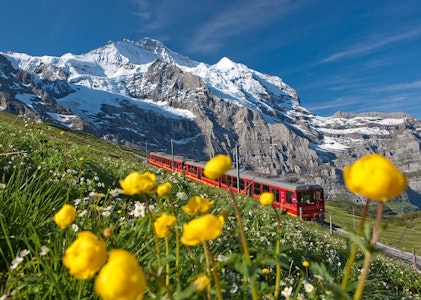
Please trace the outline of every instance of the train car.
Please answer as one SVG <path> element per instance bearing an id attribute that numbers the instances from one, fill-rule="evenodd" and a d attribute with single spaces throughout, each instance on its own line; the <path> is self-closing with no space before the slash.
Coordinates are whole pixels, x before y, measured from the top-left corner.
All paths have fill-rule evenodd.
<path id="1" fill-rule="evenodd" d="M 286 211 L 289 215 L 298 216 L 306 220 L 324 220 L 324 191 L 321 185 L 286 182 L 279 180 L 279 178 L 268 178 L 254 175 L 250 173 L 241 173 L 239 182 L 237 179 L 237 174 L 236 170 L 230 170 L 221 177 L 221 187 L 227 189 L 231 187 L 242 194 L 258 199 L 263 192 L 269 192 L 273 193 L 275 199 L 273 205 L 283 211 Z"/>
<path id="2" fill-rule="evenodd" d="M 237 180 L 237 171 L 232 169 L 216 180 L 212 180 L 203 175 L 203 171 L 206 163 L 190 160 L 186 160 L 182 157 L 177 156 L 173 158 L 170 154 L 151 152 L 148 159 L 150 164 L 172 171 L 181 172 L 188 178 L 208 185 L 225 189 L 230 189 L 249 196 L 258 199 L 263 192 L 270 192 L 274 194 L 275 198 L 273 206 L 293 216 L 300 217 L 306 220 L 324 220 L 324 193 L 323 189 L 320 185 L 285 182 L 281 181 L 277 178 L 268 178 L 244 172 L 240 173 L 240 180 Z"/>
<path id="3" fill-rule="evenodd" d="M 184 158 L 179 156 L 175 156 L 173 157 L 170 155 L 166 154 L 162 152 L 150 152 L 147 161 L 151 164 L 155 166 L 163 168 L 170 171 L 182 172 L 184 167 Z"/>

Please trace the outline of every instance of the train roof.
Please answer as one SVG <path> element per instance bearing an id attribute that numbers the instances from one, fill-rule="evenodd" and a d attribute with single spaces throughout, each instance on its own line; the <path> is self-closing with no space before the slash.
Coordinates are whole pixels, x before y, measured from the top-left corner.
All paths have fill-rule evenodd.
<path id="1" fill-rule="evenodd" d="M 289 182 L 282 180 L 278 177 L 265 177 L 264 175 L 256 174 L 250 172 L 246 172 L 242 171 L 244 172 L 240 172 L 240 178 L 243 178 L 258 182 L 262 184 L 270 185 L 275 186 L 281 186 L 287 189 L 294 190 L 298 190 L 317 189 L 322 187 L 317 184 L 309 184 L 301 182 Z M 237 169 L 231 169 L 224 174 L 232 176 L 237 176 Z"/>
<path id="2" fill-rule="evenodd" d="M 317 189 L 322 187 L 317 184 L 309 184 L 301 182 L 289 182 L 281 180 L 279 177 L 273 177 L 269 178 L 259 174 L 255 174 L 251 172 L 244 171 L 240 172 L 240 178 L 252 180 L 263 184 L 281 186 L 291 190 L 306 190 L 310 188 Z M 206 163 L 201 161 L 189 160 L 181 156 L 174 156 L 175 160 L 183 161 L 187 164 L 198 167 L 204 168 Z M 151 152 L 151 153 L 168 159 L 172 159 L 172 155 L 161 152 Z M 237 170 L 233 168 L 226 172 L 225 174 L 230 176 L 237 177 Z"/>

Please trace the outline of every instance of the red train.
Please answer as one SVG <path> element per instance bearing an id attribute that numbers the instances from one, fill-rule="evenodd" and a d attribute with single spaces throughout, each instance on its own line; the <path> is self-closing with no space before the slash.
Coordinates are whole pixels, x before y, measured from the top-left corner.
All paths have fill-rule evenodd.
<path id="1" fill-rule="evenodd" d="M 171 171 L 180 172 L 184 173 L 186 177 L 192 180 L 201 182 L 211 186 L 227 189 L 231 188 L 236 191 L 240 191 L 243 194 L 259 199 L 262 192 L 272 192 L 275 197 L 274 206 L 291 215 L 307 220 L 316 220 L 323 221 L 325 208 L 324 205 L 324 193 L 323 189 L 320 185 L 312 184 L 303 184 L 283 182 L 275 178 L 267 178 L 256 176 L 244 172 L 240 174 L 239 189 L 238 188 L 237 174 L 236 170 L 232 169 L 216 180 L 211 180 L 203 175 L 203 170 L 206 163 L 187 160 L 183 157 L 175 156 L 174 158 L 170 155 L 158 152 L 149 152 L 148 162 L 153 165 Z"/>

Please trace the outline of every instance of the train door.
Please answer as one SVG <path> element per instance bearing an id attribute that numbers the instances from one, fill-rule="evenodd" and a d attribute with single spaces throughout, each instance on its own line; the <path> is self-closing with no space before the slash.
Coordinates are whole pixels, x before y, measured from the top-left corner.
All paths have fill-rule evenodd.
<path id="1" fill-rule="evenodd" d="M 277 208 L 278 208 L 282 211 L 284 209 L 281 197 L 281 192 L 279 188 L 273 188 L 271 189 L 274 196 L 274 201 L 273 205 Z"/>
<path id="2" fill-rule="evenodd" d="M 252 188 L 253 186 L 252 192 L 252 196 L 257 199 L 259 199 L 261 194 L 261 184 L 258 182 L 254 182 Z"/>

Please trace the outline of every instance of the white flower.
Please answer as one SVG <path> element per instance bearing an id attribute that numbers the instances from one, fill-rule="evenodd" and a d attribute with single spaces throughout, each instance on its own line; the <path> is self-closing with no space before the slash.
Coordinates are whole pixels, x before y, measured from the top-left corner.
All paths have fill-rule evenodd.
<path id="1" fill-rule="evenodd" d="M 121 194 L 121 190 L 117 188 L 110 190 L 110 192 L 109 192 L 111 196 L 116 197 Z"/>
<path id="2" fill-rule="evenodd" d="M 228 260 L 227 257 L 221 254 L 220 253 L 216 259 L 217 261 L 222 262 L 226 262 Z"/>
<path id="3" fill-rule="evenodd" d="M 19 256 L 23 258 L 23 257 L 27 256 L 30 252 L 29 250 L 25 249 L 21 251 L 20 250 Z"/>
<path id="4" fill-rule="evenodd" d="M 181 200 L 186 201 L 188 198 L 187 194 L 184 192 L 179 192 L 176 194 L 177 198 L 179 198 Z"/>
<path id="5" fill-rule="evenodd" d="M 106 210 L 105 210 L 100 214 L 104 217 L 108 217 L 111 213 L 110 211 Z"/>
<path id="6" fill-rule="evenodd" d="M 19 256 L 15 258 L 12 262 L 10 268 L 11 270 L 15 270 L 23 260 L 23 258 Z"/>
<path id="7" fill-rule="evenodd" d="M 71 226 L 71 228 L 74 232 L 78 232 L 79 230 L 79 226 L 77 224 L 73 223 Z"/>
<path id="8" fill-rule="evenodd" d="M 131 215 L 137 218 L 140 217 L 144 217 L 145 215 L 145 205 L 142 203 L 136 200 L 134 209 L 128 214 Z"/>
<path id="9" fill-rule="evenodd" d="M 10 294 L 5 294 L 1 296 L 0 299 L 1 300 L 11 299 L 12 297 L 12 295 Z"/>
<path id="10" fill-rule="evenodd" d="M 281 294 L 288 299 L 291 296 L 292 292 L 292 287 L 285 287 L 283 291 L 282 290 Z"/>
<path id="11" fill-rule="evenodd" d="M 306 282 L 304 282 L 304 289 L 306 293 L 310 293 L 314 290 L 314 286 L 310 283 Z"/>
<path id="12" fill-rule="evenodd" d="M 43 245 L 41 248 L 41 252 L 39 254 L 40 256 L 44 256 L 49 252 L 49 248 L 47 246 Z"/>

